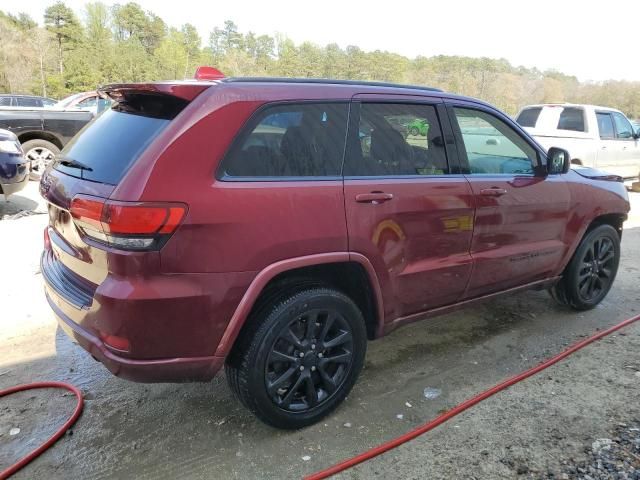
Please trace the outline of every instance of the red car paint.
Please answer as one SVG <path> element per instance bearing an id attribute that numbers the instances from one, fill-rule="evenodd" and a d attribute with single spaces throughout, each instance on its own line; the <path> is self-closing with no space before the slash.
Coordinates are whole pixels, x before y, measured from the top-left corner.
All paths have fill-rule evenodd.
<path id="1" fill-rule="evenodd" d="M 280 82 L 258 81 L 229 82 L 224 81 L 115 85 L 102 90 L 116 100 L 132 92 L 175 97 L 189 104 L 146 147 L 116 186 L 75 177 L 54 168 L 48 170 L 41 181 L 41 193 L 49 204 L 50 223 L 42 263 L 47 298 L 63 329 L 116 375 L 139 381 L 173 381 L 210 380 L 221 367 L 260 293 L 276 276 L 301 267 L 352 263 L 363 267 L 372 299 L 371 336 L 380 337 L 400 325 L 448 311 L 497 294 L 550 285 L 559 278 L 588 225 L 599 216 L 611 214 L 625 218 L 630 206 L 622 183 L 589 179 L 571 171 L 565 174 L 474 176 L 459 173 L 439 176 L 382 178 L 293 179 L 286 181 L 223 181 L 216 176 L 220 162 L 247 121 L 260 107 L 273 102 L 325 100 L 351 102 L 411 102 L 433 104 L 443 116 L 449 104 L 483 109 L 505 122 L 544 158 L 545 152 L 509 118 L 482 102 L 437 91 L 351 83 Z M 158 251 L 127 251 L 98 243 L 82 233 L 70 215 L 71 200 L 79 194 L 117 202 L 164 202 L 185 204 L 188 212 L 180 225 Z M 446 118 L 440 119 L 450 153 L 457 147 Z"/>

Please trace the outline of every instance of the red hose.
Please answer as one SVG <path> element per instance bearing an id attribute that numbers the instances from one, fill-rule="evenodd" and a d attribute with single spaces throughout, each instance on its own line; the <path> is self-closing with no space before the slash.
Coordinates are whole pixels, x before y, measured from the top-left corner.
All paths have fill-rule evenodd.
<path id="1" fill-rule="evenodd" d="M 473 406 L 503 390 L 553 365 L 586 346 L 622 328 L 640 320 L 639 314 L 577 343 L 571 346 L 559 354 L 547 360 L 540 364 L 510 378 L 467 400 L 447 412 L 424 424 L 402 435 L 351 458 L 343 461 L 328 468 L 305 477 L 304 480 L 322 480 L 382 454 L 403 444 L 431 430 Z"/>
<path id="2" fill-rule="evenodd" d="M 27 390 L 43 388 L 60 388 L 68 390 L 75 394 L 77 401 L 75 409 L 69 419 L 45 442 L 17 462 L 0 473 L 0 480 L 4 480 L 15 473 L 45 451 L 52 445 L 76 422 L 82 411 L 83 407 L 83 399 L 81 391 L 76 387 L 67 383 L 50 381 L 52 382 L 39 382 L 14 386 L 0 391 L 0 397 Z"/>

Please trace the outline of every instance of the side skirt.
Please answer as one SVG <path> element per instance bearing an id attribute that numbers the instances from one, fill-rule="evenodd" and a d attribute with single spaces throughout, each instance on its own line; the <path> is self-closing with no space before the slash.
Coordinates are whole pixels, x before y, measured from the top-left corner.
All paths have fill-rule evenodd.
<path id="1" fill-rule="evenodd" d="M 516 293 L 523 291 L 535 289 L 540 290 L 550 287 L 559 281 L 562 277 L 558 276 L 533 282 L 498 292 L 462 301 L 457 303 L 410 315 L 404 317 L 400 317 L 384 325 L 382 329 L 382 336 L 386 335 L 397 328 L 414 322 L 453 312 L 471 305 L 493 299 L 504 295 Z"/>

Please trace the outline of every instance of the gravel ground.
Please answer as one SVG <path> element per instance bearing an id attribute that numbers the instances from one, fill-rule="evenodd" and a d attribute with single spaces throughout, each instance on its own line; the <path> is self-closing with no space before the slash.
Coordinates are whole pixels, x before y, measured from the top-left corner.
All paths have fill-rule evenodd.
<path id="1" fill-rule="evenodd" d="M 640 194 L 632 194 L 633 210 L 623 238 L 621 269 L 612 292 L 597 309 L 579 314 L 556 306 L 545 292 L 527 292 L 400 329 L 383 339 L 370 343 L 363 375 L 345 403 L 322 423 L 297 432 L 276 431 L 259 423 L 232 398 L 221 375 L 209 384 L 138 384 L 115 378 L 58 330 L 43 296 L 38 261 L 46 219 L 34 183 L 0 207 L 0 239 L 3 255 L 0 280 L 0 388 L 31 381 L 46 380 L 70 381 L 84 391 L 87 407 L 72 433 L 16 475 L 16 479 L 48 478 L 119 479 L 299 478 L 404 433 L 475 394 L 563 350 L 568 345 L 640 312 Z M 640 324 L 635 324 L 586 348 L 553 367 L 489 399 L 424 436 L 338 476 L 347 479 L 396 478 L 410 479 L 613 478 L 638 478 L 638 422 L 640 410 Z M 56 391 L 25 392 L 0 401 L 0 470 L 42 441 L 72 411 L 74 398 Z M 433 389 L 438 395 L 425 398 L 424 389 Z M 15 215 L 24 209 L 36 214 Z"/>
<path id="2" fill-rule="evenodd" d="M 577 462 L 573 459 L 562 462 L 562 473 L 559 479 L 612 480 L 640 480 L 640 420 L 635 419 L 629 423 L 619 423 L 611 433 L 610 438 L 603 438 L 595 439 L 590 446 L 585 447 L 586 460 Z M 555 478 L 554 475 L 547 478 Z"/>

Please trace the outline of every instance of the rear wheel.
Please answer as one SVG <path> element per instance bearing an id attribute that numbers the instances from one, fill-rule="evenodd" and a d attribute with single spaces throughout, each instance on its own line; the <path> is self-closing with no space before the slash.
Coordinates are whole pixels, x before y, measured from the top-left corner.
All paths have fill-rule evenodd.
<path id="1" fill-rule="evenodd" d="M 39 181 L 46 168 L 54 159 L 57 154 L 60 153 L 60 149 L 54 144 L 48 141 L 40 139 L 34 139 L 21 144 L 25 153 L 25 157 L 31 162 L 31 168 L 30 179 Z"/>
<path id="2" fill-rule="evenodd" d="M 409 133 L 413 136 L 417 136 L 419 135 L 419 131 L 417 127 L 411 127 Z"/>
<path id="3" fill-rule="evenodd" d="M 264 422 L 277 428 L 296 429 L 315 423 L 331 412 L 342 402 L 353 386 L 363 365 L 366 348 L 366 331 L 363 316 L 353 301 L 340 292 L 329 288 L 315 287 L 294 293 L 285 294 L 262 308 L 250 321 L 226 363 L 226 374 L 230 387 L 245 406 Z"/>
<path id="4" fill-rule="evenodd" d="M 564 273 L 561 281 L 550 289 L 551 296 L 561 304 L 570 306 L 577 310 L 585 310 L 593 308 L 605 298 L 613 283 L 617 272 L 620 256 L 620 240 L 618 232 L 611 225 L 600 225 L 586 234 L 578 247 Z"/>

